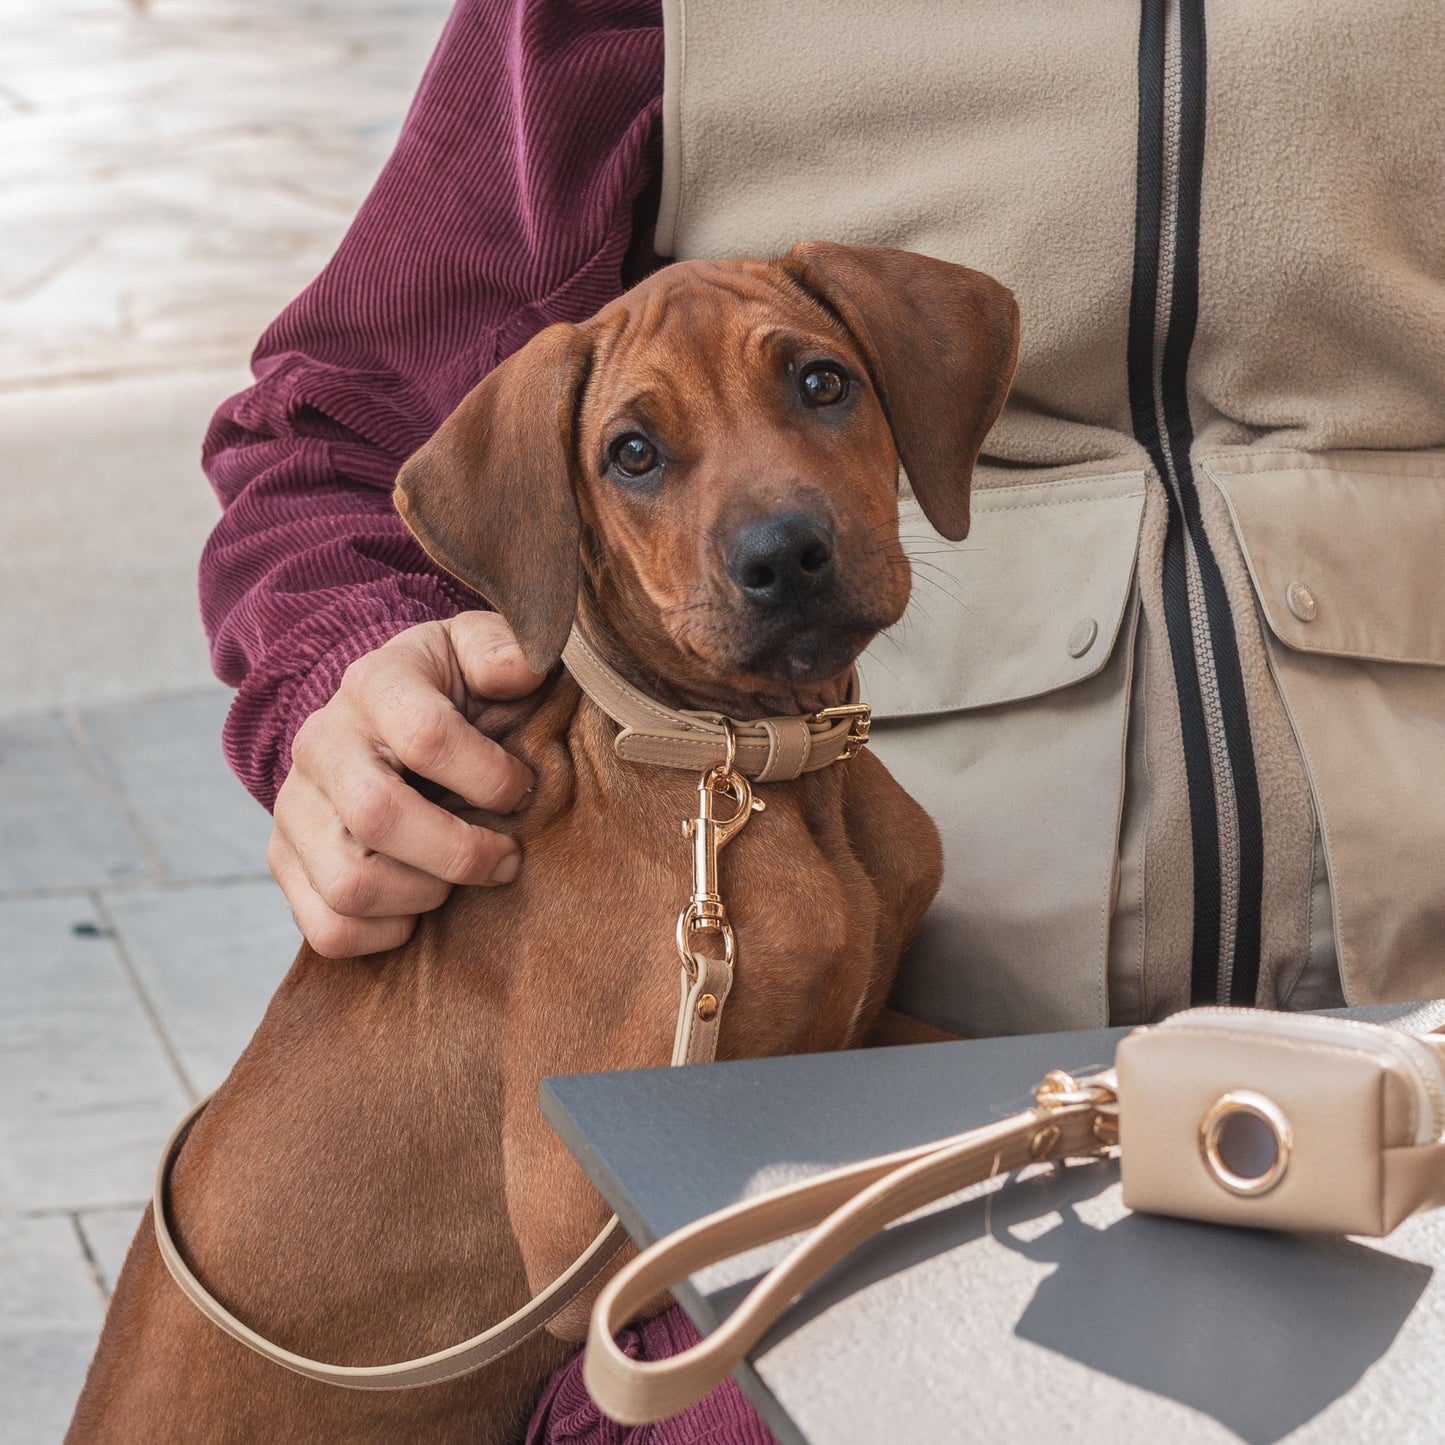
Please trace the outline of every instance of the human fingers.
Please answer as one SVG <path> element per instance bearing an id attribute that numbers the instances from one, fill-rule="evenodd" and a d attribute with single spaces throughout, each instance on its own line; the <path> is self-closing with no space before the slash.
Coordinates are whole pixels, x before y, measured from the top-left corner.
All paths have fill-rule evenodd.
<path id="1" fill-rule="evenodd" d="M 365 956 L 399 947 L 410 938 L 417 920 L 415 915 L 386 918 L 353 918 L 342 915 L 329 908 L 311 885 L 298 856 L 279 829 L 273 832 L 268 852 L 268 863 L 289 904 L 298 927 L 313 950 L 325 958 L 340 959 Z"/>
<path id="2" fill-rule="evenodd" d="M 467 692 L 476 699 L 498 701 L 511 700 L 528 695 L 540 685 L 545 675 L 531 670 L 508 623 L 497 612 L 468 610 L 442 623 Z"/>
<path id="3" fill-rule="evenodd" d="M 278 794 L 275 818 L 277 831 L 301 864 L 310 887 L 334 914 L 352 918 L 383 918 L 411 916 L 437 908 L 450 893 L 452 884 L 362 845 L 345 829 L 331 802 L 309 779 L 300 774 Z"/>
<path id="4" fill-rule="evenodd" d="M 520 804 L 536 781 L 530 769 L 474 726 L 436 685 L 420 661 L 398 656 L 376 671 L 373 684 L 353 696 L 370 739 L 405 768 L 451 791 L 474 806 L 499 813 L 510 813 Z"/>
<path id="5" fill-rule="evenodd" d="M 465 821 L 425 797 L 403 779 L 368 737 L 354 728 L 330 730 L 307 743 L 304 756 L 307 773 L 351 841 L 450 884 L 509 883 L 516 875 L 519 857 L 516 841 L 500 833 Z M 313 832 L 327 827 L 323 816 L 313 815 L 307 825 Z"/>

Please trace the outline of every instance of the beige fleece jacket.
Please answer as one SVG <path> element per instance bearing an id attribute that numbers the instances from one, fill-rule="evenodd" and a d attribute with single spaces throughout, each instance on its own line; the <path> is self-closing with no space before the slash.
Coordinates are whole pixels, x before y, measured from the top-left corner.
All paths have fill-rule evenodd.
<path id="1" fill-rule="evenodd" d="M 986 270 L 1014 289 L 1022 311 L 1023 351 L 1015 388 L 977 473 L 972 534 L 944 545 L 905 504 L 905 532 L 920 561 L 911 615 L 864 662 L 883 758 L 936 815 L 948 850 L 946 885 L 900 977 L 899 1004 L 963 1032 L 1017 1032 L 1133 1021 L 1213 998 L 1289 1008 L 1445 994 L 1445 567 L 1445 112 L 1445 7 L 1408 0 L 1097 0 L 839 0 L 824 9 L 759 0 L 666 0 L 665 173 L 659 247 L 679 257 L 778 253 L 804 237 L 907 247 Z"/>

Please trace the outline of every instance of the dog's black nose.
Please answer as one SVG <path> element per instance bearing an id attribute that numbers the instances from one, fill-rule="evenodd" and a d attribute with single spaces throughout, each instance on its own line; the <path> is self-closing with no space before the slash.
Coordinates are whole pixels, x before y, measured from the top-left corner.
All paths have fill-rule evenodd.
<path id="1" fill-rule="evenodd" d="M 802 602 L 821 589 L 833 573 L 834 549 L 831 523 L 827 519 L 792 510 L 746 524 L 736 534 L 726 560 L 727 569 L 747 597 L 760 605 L 772 607 Z"/>

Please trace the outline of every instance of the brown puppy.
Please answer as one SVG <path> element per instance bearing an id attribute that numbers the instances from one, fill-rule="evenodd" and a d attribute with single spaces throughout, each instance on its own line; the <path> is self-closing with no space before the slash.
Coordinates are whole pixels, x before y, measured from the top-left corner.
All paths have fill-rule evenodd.
<path id="1" fill-rule="evenodd" d="M 554 325 L 487 378 L 401 473 L 398 503 L 427 550 L 506 614 L 536 668 L 554 666 L 574 616 L 619 672 L 664 702 L 747 718 L 838 704 L 849 664 L 874 634 L 902 616 L 911 581 L 896 529 L 899 454 L 927 516 L 949 538 L 967 531 L 969 472 L 1012 378 L 1017 322 L 1011 295 L 979 273 L 904 253 L 806 243 L 779 262 L 686 263 L 662 270 L 580 327 Z M 697 806 L 694 775 L 619 761 L 612 724 L 559 669 L 533 698 L 489 710 L 483 725 L 536 770 L 537 794 L 520 816 L 483 819 L 519 838 L 526 862 L 518 882 L 501 890 L 460 889 L 396 952 L 337 964 L 303 948 L 252 1042 L 188 1139 L 174 1173 L 170 1213 L 194 1271 L 231 1311 L 285 1348 L 342 1364 L 379 1364 L 444 1348 L 502 1318 L 562 1271 L 605 1221 L 607 1210 L 537 1110 L 543 1075 L 666 1063 L 679 979 L 671 926 L 687 893 L 688 863 L 679 825 Z M 879 1017 L 902 949 L 937 887 L 941 852 L 931 823 L 869 753 L 764 790 L 768 808 L 723 855 L 723 885 L 739 940 L 738 972 L 721 1039 L 723 1057 L 857 1046 Z M 164 1272 L 147 1217 L 130 1252 L 69 1437 L 74 1442 L 510 1441 L 520 1435 L 540 1383 L 577 1346 L 545 1333 L 472 1377 L 411 1391 L 366 1394 L 308 1381 L 256 1357 L 205 1321 Z M 590 1296 L 553 1330 L 580 1340 Z"/>

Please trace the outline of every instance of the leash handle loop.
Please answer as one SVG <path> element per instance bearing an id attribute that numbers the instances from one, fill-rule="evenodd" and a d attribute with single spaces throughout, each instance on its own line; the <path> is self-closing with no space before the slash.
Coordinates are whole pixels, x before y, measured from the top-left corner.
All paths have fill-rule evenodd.
<path id="1" fill-rule="evenodd" d="M 624 1267 L 603 1288 L 592 1311 L 583 1377 L 593 1398 L 608 1416 L 627 1427 L 652 1423 L 684 1411 L 714 1389 L 806 1289 L 853 1250 L 895 1220 L 959 1190 L 1034 1162 L 1100 1154 L 1098 1123 L 1113 1102 L 1111 1074 L 1086 1079 L 1071 1098 L 1046 1080 L 1036 1096 L 1038 1106 L 1004 1121 L 929 1144 L 849 1165 L 707 1215 L 649 1247 Z M 813 1230 L 764 1276 L 725 1321 L 691 1350 L 656 1362 L 629 1359 L 613 1337 L 642 1306 L 701 1268 L 807 1229 Z"/>

